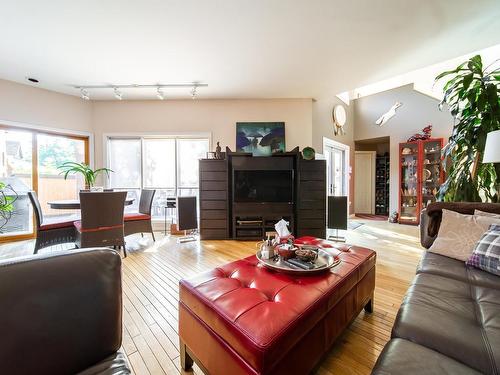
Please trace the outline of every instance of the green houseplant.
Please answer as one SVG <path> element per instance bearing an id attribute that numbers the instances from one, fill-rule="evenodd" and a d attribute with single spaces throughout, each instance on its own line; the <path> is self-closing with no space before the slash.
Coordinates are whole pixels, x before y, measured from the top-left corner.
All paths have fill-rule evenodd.
<path id="1" fill-rule="evenodd" d="M 94 170 L 88 165 L 84 163 L 66 162 L 57 167 L 61 170 L 60 174 L 64 174 L 64 180 L 71 174 L 80 174 L 83 176 L 85 184 L 85 189 L 88 189 L 94 186 L 96 179 L 99 174 L 105 173 L 109 179 L 109 173 L 114 171 L 107 168 L 101 168 Z"/>
<path id="2" fill-rule="evenodd" d="M 14 210 L 14 203 L 17 199 L 18 195 L 12 187 L 0 181 L 0 233 L 3 233 L 3 229 L 10 219 Z"/>
<path id="3" fill-rule="evenodd" d="M 484 151 L 487 133 L 500 129 L 500 69 L 492 68 L 493 64 L 484 69 L 481 56 L 476 55 L 453 70 L 444 72 L 436 77 L 436 81 L 449 78 L 444 87 L 444 97 L 440 105 L 440 109 L 446 104 L 455 120 L 452 134 L 443 150 L 444 165 L 447 175 L 447 179 L 440 189 L 437 198 L 444 201 L 484 201 L 495 202 L 499 200 L 499 193 L 496 189 L 496 180 L 500 178 L 500 166 L 489 163 L 482 163 L 482 155 Z"/>

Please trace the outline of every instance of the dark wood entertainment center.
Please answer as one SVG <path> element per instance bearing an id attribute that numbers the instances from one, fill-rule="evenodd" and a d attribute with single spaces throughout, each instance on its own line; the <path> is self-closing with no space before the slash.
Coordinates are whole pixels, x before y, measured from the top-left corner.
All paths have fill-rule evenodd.
<path id="1" fill-rule="evenodd" d="M 326 238 L 326 160 L 303 160 L 299 152 L 291 152 L 265 157 L 254 157 L 248 154 L 227 152 L 225 160 L 203 159 L 199 161 L 200 185 L 200 239 L 221 239 L 258 240 L 264 238 L 267 231 L 274 231 L 274 224 L 282 218 L 290 223 L 290 231 L 296 236 L 308 235 L 322 238 Z M 292 176 L 291 189 L 291 200 L 286 202 L 279 201 L 251 202 L 235 200 L 234 193 L 235 175 L 240 171 L 244 171 L 272 173 L 282 173 L 288 170 Z"/>

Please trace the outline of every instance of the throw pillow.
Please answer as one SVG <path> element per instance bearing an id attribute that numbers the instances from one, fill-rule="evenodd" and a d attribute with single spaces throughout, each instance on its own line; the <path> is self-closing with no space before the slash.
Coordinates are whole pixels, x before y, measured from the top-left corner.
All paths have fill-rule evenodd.
<path id="1" fill-rule="evenodd" d="M 474 214 L 474 215 L 478 216 L 482 216 L 493 217 L 500 219 L 500 214 L 493 213 L 489 212 L 482 211 L 475 209 Z"/>
<path id="2" fill-rule="evenodd" d="M 469 265 L 500 276 L 500 225 L 496 224 L 492 224 L 489 228 L 483 235 L 476 245 L 472 254 L 466 263 Z"/>
<path id="3" fill-rule="evenodd" d="M 442 209 L 442 219 L 438 234 L 434 242 L 428 251 L 463 261 L 467 261 L 473 251 L 475 245 L 491 224 L 500 224 L 500 219 L 493 217 L 485 216 L 465 215 L 453 211 Z"/>

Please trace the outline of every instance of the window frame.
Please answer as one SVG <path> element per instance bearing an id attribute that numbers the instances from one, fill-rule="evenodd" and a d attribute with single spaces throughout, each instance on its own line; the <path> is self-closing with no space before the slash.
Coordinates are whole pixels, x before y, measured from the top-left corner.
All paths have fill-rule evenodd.
<path id="1" fill-rule="evenodd" d="M 0 121 L 0 130 L 15 131 L 25 132 L 31 134 L 32 158 L 31 188 L 38 194 L 39 188 L 38 182 L 39 178 L 38 167 L 38 135 L 42 135 L 55 136 L 78 140 L 84 141 L 84 163 L 91 165 L 91 161 L 90 146 L 92 142 L 92 138 L 91 133 L 81 132 L 59 129 L 45 128 L 36 126 L 21 124 L 16 124 L 12 125 L 4 121 Z M 34 225 L 31 233 L 0 236 L 0 243 L 7 242 L 30 239 L 36 238 L 36 226 Z M 32 218 L 34 224 L 34 215 Z"/>
<path id="2" fill-rule="evenodd" d="M 149 189 L 164 190 L 173 190 L 176 195 L 182 195 L 178 193 L 182 190 L 188 190 L 199 189 L 199 186 L 187 187 L 180 187 L 179 180 L 179 153 L 178 140 L 203 140 L 208 142 L 208 150 L 212 149 L 212 134 L 210 133 L 200 132 L 202 133 L 176 133 L 158 134 L 136 133 L 115 133 L 103 134 L 103 148 L 104 162 L 105 166 L 109 168 L 110 164 L 110 152 L 109 141 L 113 139 L 139 139 L 141 142 L 141 171 L 140 169 L 141 176 L 140 178 L 141 184 L 140 188 L 132 187 L 115 187 L 110 185 L 110 181 L 106 181 L 106 187 L 111 188 L 125 190 Z M 174 139 L 175 155 L 175 186 L 173 187 L 151 186 L 145 187 L 144 180 L 144 139 Z M 159 220 L 157 217 L 152 220 Z"/>

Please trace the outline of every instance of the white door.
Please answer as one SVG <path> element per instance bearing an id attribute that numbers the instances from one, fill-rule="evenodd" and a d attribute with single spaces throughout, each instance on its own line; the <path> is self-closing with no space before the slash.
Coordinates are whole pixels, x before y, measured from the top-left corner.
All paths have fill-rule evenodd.
<path id="1" fill-rule="evenodd" d="M 332 196 L 343 196 L 348 194 L 345 190 L 346 183 L 345 182 L 346 175 L 345 166 L 345 150 L 330 146 L 325 146 L 324 151 L 325 157 L 327 161 L 327 195 Z"/>
<path id="2" fill-rule="evenodd" d="M 355 154 L 355 170 L 354 168 L 355 180 L 354 192 L 355 198 L 354 205 L 355 209 L 355 213 L 368 214 L 375 214 L 375 169 L 376 151 L 356 151 Z"/>

